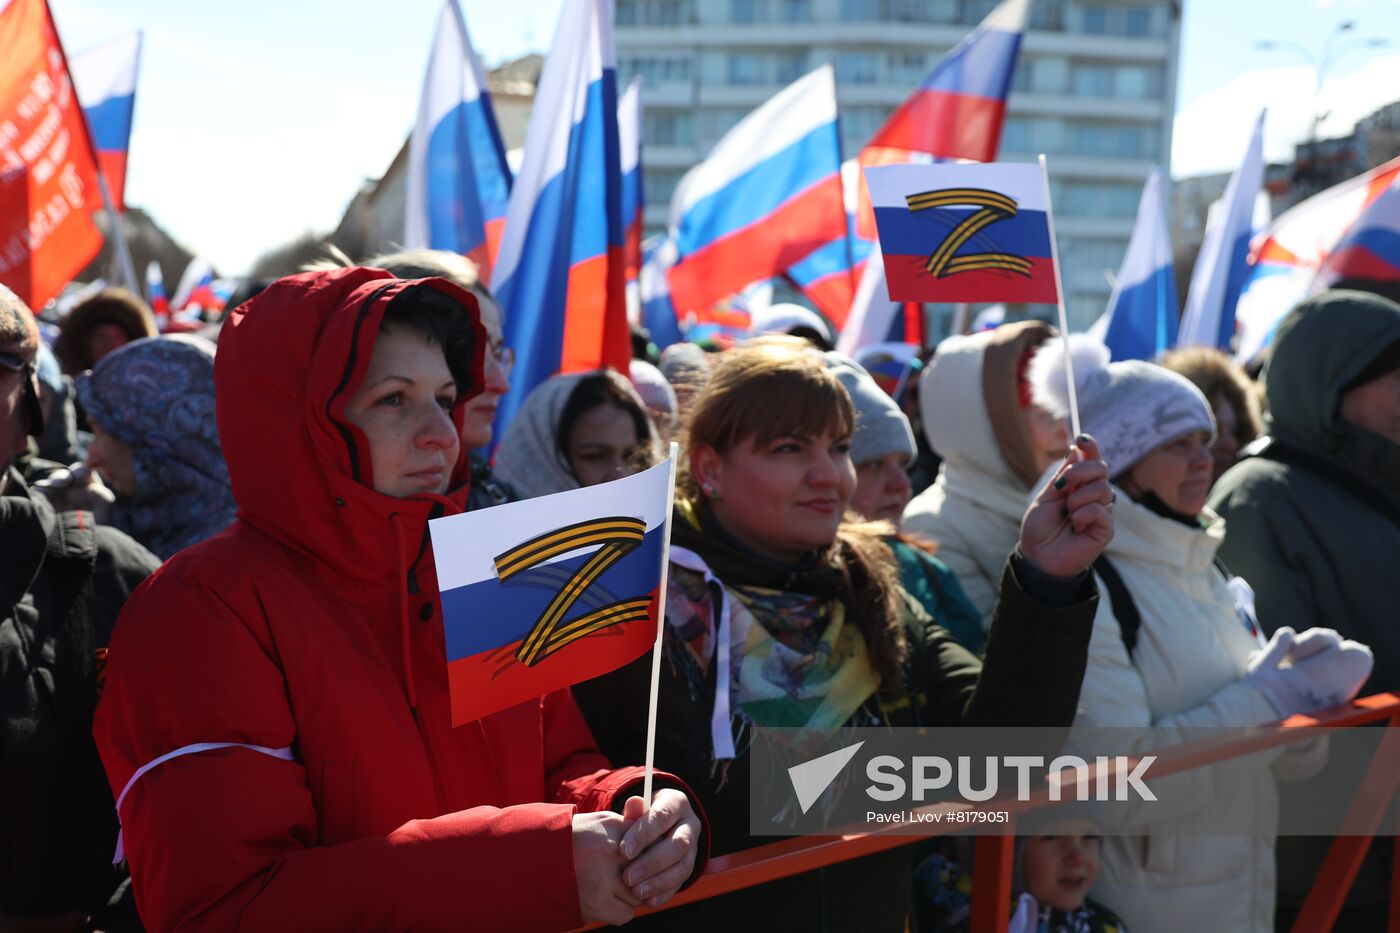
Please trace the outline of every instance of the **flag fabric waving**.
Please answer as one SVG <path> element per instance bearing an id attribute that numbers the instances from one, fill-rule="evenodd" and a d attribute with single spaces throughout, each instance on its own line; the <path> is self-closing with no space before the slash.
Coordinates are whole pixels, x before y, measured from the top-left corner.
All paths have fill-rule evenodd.
<path id="1" fill-rule="evenodd" d="M 1370 205 L 1400 178 L 1400 157 L 1325 190 L 1281 213 L 1251 245 L 1252 263 L 1236 309 L 1240 338 L 1236 358 L 1245 363 L 1267 346 L 1284 315 L 1309 293 L 1312 283 L 1329 256 Z"/>
<path id="2" fill-rule="evenodd" d="M 865 170 L 879 231 L 889 298 L 893 301 L 961 302 L 996 301 L 1055 303 L 1057 299 L 1046 204 L 1040 167 L 1025 163 L 894 165 Z"/>
<path id="3" fill-rule="evenodd" d="M 106 178 L 116 211 L 124 211 L 124 190 L 142 37 L 138 31 L 111 40 L 101 45 L 74 55 L 70 61 L 74 85 L 89 124 L 101 171 Z"/>
<path id="4" fill-rule="evenodd" d="M 1390 185 L 1376 196 L 1326 260 L 1319 274 L 1320 286 L 1329 287 L 1343 278 L 1358 278 L 1393 282 L 1400 281 L 1400 170 L 1393 175 Z"/>
<path id="5" fill-rule="evenodd" d="M 639 275 L 638 288 L 641 307 L 641 322 L 650 334 L 652 342 L 660 349 L 685 340 L 670 296 L 667 273 L 674 261 L 675 253 L 674 243 L 668 238 L 658 237 L 648 242 L 644 248 L 643 264 Z"/>
<path id="6" fill-rule="evenodd" d="M 1004 0 L 983 19 L 979 26 L 941 60 L 912 95 L 887 120 L 857 157 L 862 168 L 910 162 L 913 154 L 990 163 L 996 159 L 1010 90 L 1028 15 L 1029 0 Z M 868 207 L 869 197 L 863 184 L 857 214 L 857 230 L 864 238 L 874 238 L 877 231 Z"/>
<path id="7" fill-rule="evenodd" d="M 617 123 L 618 107 L 611 0 L 577 0 L 563 5 L 553 47 L 545 62 L 527 134 L 523 162 L 512 190 L 507 221 L 491 286 L 505 313 L 505 341 L 516 353 L 511 392 L 501 399 L 495 436 L 499 437 L 531 389 L 555 373 L 608 366 L 626 373 L 631 355 L 630 332 L 626 315 L 624 261 L 626 223 L 622 213 L 622 182 Z"/>
<path id="8" fill-rule="evenodd" d="M 102 236 L 91 215 L 102 206 L 97 166 L 86 120 L 77 99 L 60 42 L 44 0 L 13 0 L 0 11 L 0 148 L 0 281 L 36 311 L 52 298 L 101 250 Z"/>
<path id="9" fill-rule="evenodd" d="M 1227 185 L 1214 223 L 1208 222 L 1189 287 L 1177 342 L 1178 346 L 1201 345 L 1225 349 L 1235 334 L 1236 307 L 1248 272 L 1248 259 L 1257 196 L 1264 180 L 1263 129 L 1265 113 L 1261 112 L 1256 121 L 1244 158 Z"/>
<path id="10" fill-rule="evenodd" d="M 674 193 L 670 210 L 670 230 L 678 251 L 678 261 L 668 274 L 674 304 L 682 313 L 705 309 L 754 282 L 780 274 L 832 240 L 844 238 L 846 230 L 834 72 L 830 65 L 824 65 L 784 89 L 741 121 L 719 141 L 704 161 L 687 172 Z"/>
<path id="11" fill-rule="evenodd" d="M 669 459 L 656 467 L 620 480 L 431 521 L 429 525 L 441 596 L 453 723 L 454 727 L 621 667 L 653 646 L 665 606 L 660 587 L 671 513 L 671 477 L 676 461 Z"/>
<path id="12" fill-rule="evenodd" d="M 1154 169 L 1144 186 L 1134 227 L 1106 312 L 1108 319 L 1103 341 L 1115 361 L 1134 359 L 1153 360 L 1175 345 L 1178 333 L 1179 316 L 1170 242 L 1167 231 L 1161 188 L 1160 169 Z"/>
<path id="13" fill-rule="evenodd" d="M 483 280 L 489 282 L 502 235 L 512 179 L 481 64 L 472 47 L 465 22 L 455 0 L 446 0 L 439 19 L 423 87 L 417 121 L 409 143 L 404 242 L 407 247 L 439 249 L 466 255 L 481 266 Z"/>
<path id="14" fill-rule="evenodd" d="M 155 315 L 159 317 L 168 317 L 170 311 L 169 302 L 165 291 L 162 270 L 157 260 L 151 260 L 148 264 L 146 271 L 147 301 Z"/>
<path id="15" fill-rule="evenodd" d="M 642 118 L 641 77 L 635 77 L 619 99 L 618 126 L 622 180 L 622 214 L 625 225 L 625 278 L 630 283 L 637 281 L 642 262 L 642 238 L 645 202 L 641 157 L 642 135 Z"/>

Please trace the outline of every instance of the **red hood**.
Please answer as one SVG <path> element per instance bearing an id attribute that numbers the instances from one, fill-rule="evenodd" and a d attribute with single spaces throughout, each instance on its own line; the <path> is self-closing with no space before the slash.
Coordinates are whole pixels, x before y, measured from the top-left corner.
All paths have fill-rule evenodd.
<path id="1" fill-rule="evenodd" d="M 374 492 L 366 437 L 343 418 L 343 408 L 364 377 L 387 305 L 410 290 L 427 288 L 451 296 L 470 319 L 473 337 L 468 384 L 463 385 L 451 415 L 460 432 L 466 402 L 482 391 L 486 334 L 479 321 L 477 300 L 468 292 L 442 279 L 400 280 L 380 269 L 352 268 L 292 276 L 279 280 L 233 312 L 221 332 L 216 363 L 217 421 L 240 519 L 289 547 L 322 559 L 338 572 L 358 579 L 381 580 L 414 563 L 424 547 L 428 517 L 463 511 L 469 490 L 468 451 L 461 449 L 446 496 L 425 495 L 399 499 Z"/>

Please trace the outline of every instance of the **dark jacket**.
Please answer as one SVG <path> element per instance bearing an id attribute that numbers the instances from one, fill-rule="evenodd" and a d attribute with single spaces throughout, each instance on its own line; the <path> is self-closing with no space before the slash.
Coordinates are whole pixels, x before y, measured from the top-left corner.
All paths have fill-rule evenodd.
<path id="1" fill-rule="evenodd" d="M 128 594 L 159 565 L 155 557 L 120 531 L 95 525 L 89 512 L 55 513 L 43 496 L 31 492 L 13 468 L 4 495 L 0 497 L 0 725 L 0 928 L 5 916 L 33 916 L 74 910 L 99 915 L 123 877 L 110 865 L 117 831 L 112 798 L 91 735 L 91 724 L 109 635 Z"/>
<path id="2" fill-rule="evenodd" d="M 882 703 L 873 696 L 849 723 L 899 725 L 1068 726 L 1074 718 L 1097 598 L 1087 573 L 1074 588 L 1070 606 L 1048 609 L 1028 597 L 1015 569 L 1006 568 L 984 663 L 962 647 L 916 604 L 905 596 L 905 623 L 911 646 L 906 681 L 913 702 Z M 664 913 L 655 922 L 659 928 L 733 931 L 756 929 L 903 931 L 909 906 L 912 881 L 912 847 L 904 847 Z M 742 748 L 726 769 L 714 766 L 710 737 L 713 687 L 695 692 L 677 659 L 685 649 L 668 623 L 660 687 L 656 755 L 657 766 L 682 776 L 698 793 L 712 824 L 714 854 L 730 853 L 777 840 L 749 835 L 750 757 Z M 612 674 L 575 686 L 575 694 L 603 751 L 616 763 L 644 753 L 650 655 Z M 720 530 L 700 533 L 679 514 L 673 523 L 673 543 L 696 552 L 722 582 L 807 592 L 821 586 L 822 565 L 795 570 L 745 550 Z"/>
<path id="3" fill-rule="evenodd" d="M 1341 394 L 1388 348 L 1400 340 L 1400 306 L 1369 294 L 1339 291 L 1323 294 L 1296 307 L 1280 325 L 1266 374 L 1268 436 L 1250 447 L 1251 454 L 1227 471 L 1213 488 L 1210 506 L 1226 519 L 1226 535 L 1219 554 L 1225 564 L 1254 587 L 1258 622 L 1269 633 L 1287 624 L 1298 631 L 1321 625 L 1370 646 L 1375 658 L 1372 674 L 1360 695 L 1400 689 L 1400 638 L 1395 601 L 1396 554 L 1400 554 L 1400 445 L 1339 419 Z M 1320 866 L 1326 839 L 1281 837 L 1278 844 L 1278 900 L 1284 909 L 1301 903 Z M 1384 903 L 1390 889 L 1392 847 L 1386 838 L 1372 846 L 1347 897 L 1348 906 Z M 1301 801 L 1347 781 L 1331 764 L 1313 783 L 1288 787 L 1287 799 Z M 1337 929 L 1348 928 L 1345 914 Z"/>
<path id="4" fill-rule="evenodd" d="M 1338 408 L 1343 391 L 1389 346 L 1400 340 L 1400 307 L 1376 296 L 1353 292 L 1329 292 L 1298 306 L 1281 324 L 1266 375 L 1269 435 L 1274 443 L 1318 462 L 1318 466 L 1292 465 L 1273 448 L 1243 460 L 1224 474 L 1213 489 L 1210 505 L 1226 519 L 1227 532 L 1219 555 L 1232 572 L 1246 579 L 1255 590 L 1258 621 L 1268 633 L 1286 624 L 1299 631 L 1316 626 L 1332 628 L 1371 647 L 1375 657 L 1373 673 L 1361 694 L 1400 689 L 1400 629 L 1396 624 L 1395 583 L 1396 555 L 1400 554 L 1400 445 L 1339 419 Z"/>

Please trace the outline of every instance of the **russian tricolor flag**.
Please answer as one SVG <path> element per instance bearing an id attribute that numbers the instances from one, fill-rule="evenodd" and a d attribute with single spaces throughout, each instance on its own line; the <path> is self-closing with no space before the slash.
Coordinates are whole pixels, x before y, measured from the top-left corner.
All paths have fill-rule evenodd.
<path id="1" fill-rule="evenodd" d="M 554 373 L 610 367 L 625 373 L 631 356 L 630 332 L 626 315 L 624 265 L 626 223 L 622 209 L 622 186 L 611 0 L 574 0 L 563 7 L 553 47 L 545 61 L 526 138 L 524 158 L 511 195 L 507 221 L 492 286 L 505 313 L 505 341 L 517 353 L 511 392 L 502 398 L 497 421 L 497 438 L 531 390 Z"/>
<path id="2" fill-rule="evenodd" d="M 858 155 L 861 168 L 909 162 L 914 154 L 943 158 L 990 162 L 996 159 L 1010 90 L 1028 15 L 1029 0 L 1004 0 L 957 46 L 944 57 L 910 98 L 891 115 Z M 857 210 L 858 231 L 866 238 L 875 238 L 876 231 L 868 210 Z"/>
<path id="3" fill-rule="evenodd" d="M 1390 185 L 1375 198 L 1328 258 L 1320 273 L 1321 282 L 1329 287 L 1341 278 L 1357 278 L 1384 281 L 1400 281 L 1400 170 L 1393 174 Z"/>
<path id="4" fill-rule="evenodd" d="M 847 217 L 847 236 L 829 241 L 787 270 L 787 275 L 838 329 L 844 327 L 850 312 L 861 274 L 873 248 L 872 242 L 855 235 L 853 215 Z"/>
<path id="5" fill-rule="evenodd" d="M 1106 311 L 1107 327 L 1103 340 L 1115 361 L 1134 359 L 1153 360 L 1175 345 L 1179 326 L 1179 315 L 1170 244 L 1166 226 L 1159 169 L 1154 169 L 1144 186 L 1135 226 Z"/>
<path id="6" fill-rule="evenodd" d="M 630 283 L 635 282 L 639 275 L 642 262 L 642 239 L 645 203 L 641 156 L 642 138 L 642 118 L 641 77 L 635 77 L 619 99 L 618 126 L 622 180 L 622 214 L 625 224 L 625 278 Z"/>
<path id="7" fill-rule="evenodd" d="M 146 272 L 147 300 L 153 312 L 160 317 L 168 317 L 170 309 L 164 286 L 163 275 L 158 261 L 152 259 L 148 264 Z"/>
<path id="8" fill-rule="evenodd" d="M 826 64 L 784 89 L 741 121 L 719 141 L 706 159 L 683 176 L 671 203 L 670 230 L 678 251 L 678 261 L 669 274 L 672 301 L 682 313 L 705 309 L 754 282 L 781 274 L 835 238 L 844 240 L 846 224 L 840 173 L 841 164 L 834 71 Z"/>
<path id="9" fill-rule="evenodd" d="M 483 279 L 489 283 L 501 241 L 512 180 L 481 65 L 471 45 L 466 25 L 455 0 L 446 0 L 438 23 L 422 91 L 417 123 L 410 139 L 405 218 L 405 246 L 438 249 L 466 255 L 481 265 Z"/>
<path id="10" fill-rule="evenodd" d="M 441 599 L 453 723 L 454 727 L 621 667 L 646 652 L 655 642 L 664 601 L 660 597 L 669 526 L 674 459 L 618 481 L 435 520 L 429 523 Z"/>
<path id="11" fill-rule="evenodd" d="M 655 237 L 644 246 L 643 263 L 639 274 L 638 289 L 641 308 L 641 322 L 650 334 L 652 341 L 660 350 L 685 340 L 670 294 L 667 274 L 676 257 L 674 243 L 667 237 Z"/>
<path id="12" fill-rule="evenodd" d="M 1249 247 L 1254 231 L 1255 205 L 1264 177 L 1263 132 L 1265 113 L 1260 112 L 1242 162 L 1231 178 L 1221 199 L 1219 211 L 1208 221 L 1189 287 L 1177 342 L 1178 346 L 1201 345 L 1227 349 L 1235 332 L 1236 307 L 1249 271 Z"/>
<path id="13" fill-rule="evenodd" d="M 124 187 L 134 108 L 134 99 L 142 39 L 140 31 L 121 36 L 71 57 L 70 70 L 79 100 L 90 126 L 100 168 L 108 183 L 116 210 L 124 211 Z"/>
<path id="14" fill-rule="evenodd" d="M 1370 205 L 1400 179 L 1400 157 L 1328 189 L 1283 212 L 1252 244 L 1251 267 L 1236 308 L 1240 342 L 1236 359 L 1248 362 L 1270 343 L 1280 321 L 1293 306 L 1307 296 L 1322 266 Z"/>
<path id="15" fill-rule="evenodd" d="M 895 165 L 868 169 L 866 175 L 879 230 L 889 297 L 893 301 L 936 302 L 1006 301 L 1054 304 L 1057 300 L 1046 203 L 1040 167 L 1032 164 L 976 164 Z"/>

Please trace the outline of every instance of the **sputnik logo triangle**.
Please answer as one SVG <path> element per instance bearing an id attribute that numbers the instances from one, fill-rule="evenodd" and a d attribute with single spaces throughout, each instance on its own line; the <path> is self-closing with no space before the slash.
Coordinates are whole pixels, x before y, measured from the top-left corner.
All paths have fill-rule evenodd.
<path id="1" fill-rule="evenodd" d="M 802 811 L 805 815 L 854 757 L 865 742 L 861 741 L 847 747 L 789 768 L 788 772 Z"/>

